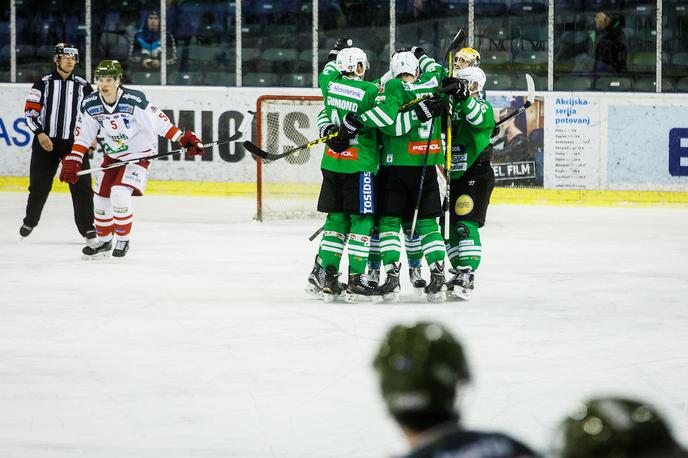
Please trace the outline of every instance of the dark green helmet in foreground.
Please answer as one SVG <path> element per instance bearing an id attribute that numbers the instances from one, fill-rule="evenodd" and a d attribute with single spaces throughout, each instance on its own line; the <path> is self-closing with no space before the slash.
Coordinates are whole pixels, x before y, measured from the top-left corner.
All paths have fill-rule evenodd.
<path id="1" fill-rule="evenodd" d="M 111 76 L 111 77 L 122 79 L 122 69 L 121 65 L 118 60 L 103 60 L 98 63 L 95 69 L 95 78 Z"/>
<path id="2" fill-rule="evenodd" d="M 457 385 L 468 382 L 470 377 L 462 347 L 446 328 L 437 323 L 423 322 L 411 326 L 399 325 L 393 327 L 386 335 L 373 362 L 375 368 L 379 375 L 382 394 L 390 412 L 394 414 L 410 412 L 454 412 Z"/>
<path id="3" fill-rule="evenodd" d="M 682 450 L 672 437 L 667 425 L 652 406 L 629 399 L 609 397 L 588 400 L 562 422 L 554 448 L 554 455 L 559 458 L 667 458 L 688 457 L 688 453 Z"/>

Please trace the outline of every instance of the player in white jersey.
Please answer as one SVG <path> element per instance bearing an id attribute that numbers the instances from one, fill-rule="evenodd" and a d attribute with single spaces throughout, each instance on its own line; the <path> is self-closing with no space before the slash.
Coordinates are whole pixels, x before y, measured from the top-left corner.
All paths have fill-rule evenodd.
<path id="1" fill-rule="evenodd" d="M 187 149 L 188 155 L 201 155 L 205 152 L 200 139 L 188 128 L 184 133 L 171 122 L 164 112 L 150 103 L 142 92 L 121 87 L 122 70 L 119 62 L 115 60 L 100 61 L 95 70 L 95 74 L 98 90 L 83 100 L 75 129 L 75 140 L 70 153 L 64 158 L 60 180 L 75 184 L 82 164 L 82 158 L 100 131 L 103 136 L 104 159 L 102 167 L 120 161 L 147 157 L 157 154 L 158 136 L 163 136 Z M 117 237 L 112 255 L 116 257 L 124 257 L 129 248 L 129 240 L 133 218 L 131 196 L 142 196 L 146 186 L 149 161 L 144 160 L 98 172 L 95 178 L 94 191 L 95 224 L 98 240 L 95 244 L 85 247 L 82 252 L 86 258 L 107 256 L 112 248 L 114 235 Z"/>

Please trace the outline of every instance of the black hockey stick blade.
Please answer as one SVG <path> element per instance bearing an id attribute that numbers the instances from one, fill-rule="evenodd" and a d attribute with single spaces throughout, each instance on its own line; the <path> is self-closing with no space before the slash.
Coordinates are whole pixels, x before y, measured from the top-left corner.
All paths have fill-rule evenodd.
<path id="1" fill-rule="evenodd" d="M 456 34 L 447 47 L 444 54 L 444 61 L 448 61 L 448 57 L 451 51 L 460 48 L 465 40 L 466 36 L 463 28 L 459 28 Z"/>
<path id="2" fill-rule="evenodd" d="M 321 227 L 310 236 L 309 236 L 308 240 L 312 242 L 324 229 L 325 227 L 323 224 Z"/>
<path id="3" fill-rule="evenodd" d="M 272 161 L 277 160 L 295 153 L 299 151 L 313 147 L 326 142 L 328 140 L 335 138 L 340 135 L 338 131 L 323 137 L 311 141 L 305 144 L 278 154 L 273 154 L 263 150 L 254 143 L 248 140 L 243 143 L 243 146 L 252 154 L 263 159 Z"/>

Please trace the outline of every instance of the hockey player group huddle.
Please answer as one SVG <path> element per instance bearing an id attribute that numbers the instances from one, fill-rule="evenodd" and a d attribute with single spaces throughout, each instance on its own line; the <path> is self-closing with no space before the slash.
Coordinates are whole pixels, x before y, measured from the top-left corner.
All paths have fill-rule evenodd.
<path id="1" fill-rule="evenodd" d="M 481 96 L 487 76 L 480 68 L 480 54 L 472 48 L 463 48 L 457 53 L 449 71 L 418 47 L 399 50 L 392 56 L 389 71 L 376 83 L 363 80 L 369 65 L 366 53 L 347 38 L 340 38 L 335 44 L 319 77 L 325 107 L 317 118 L 321 137 L 328 137 L 321 165 L 323 179 L 317 210 L 327 214 L 323 235 L 306 291 L 329 302 L 341 299 L 350 302 L 366 300 L 395 302 L 399 300 L 401 267 L 401 231 L 404 239 L 411 285 L 420 295 L 425 294 L 428 302 L 443 302 L 448 299 L 467 300 L 474 287 L 474 276 L 481 259 L 480 227 L 484 225 L 487 208 L 494 183 L 488 148 L 495 124 L 492 106 Z M 445 166 L 447 138 L 451 136 L 451 168 L 438 173 L 450 182 L 450 192 L 445 203 L 450 209 L 448 241 L 440 229 L 444 215 L 437 168 Z M 348 283 L 339 282 L 340 264 L 346 247 L 348 254 Z M 427 282 L 420 276 L 423 256 L 430 270 L 430 278 Z M 450 261 L 449 278 L 445 277 L 445 257 Z M 385 272 L 384 283 L 380 275 L 383 265 Z"/>

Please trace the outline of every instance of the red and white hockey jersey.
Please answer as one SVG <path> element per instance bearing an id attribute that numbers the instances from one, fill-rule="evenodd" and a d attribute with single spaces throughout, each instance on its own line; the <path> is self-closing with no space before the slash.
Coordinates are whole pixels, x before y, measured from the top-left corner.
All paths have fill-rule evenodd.
<path id="1" fill-rule="evenodd" d="M 158 136 L 163 136 L 169 140 L 176 141 L 182 133 L 170 120 L 164 112 L 155 106 L 151 105 L 142 92 L 126 88 L 119 88 L 115 105 L 108 105 L 102 98 L 99 92 L 95 92 L 84 99 L 81 106 L 75 129 L 75 140 L 72 150 L 85 154 L 100 130 L 104 138 L 103 146 L 105 155 L 113 159 L 125 160 L 140 158 L 157 154 Z"/>

